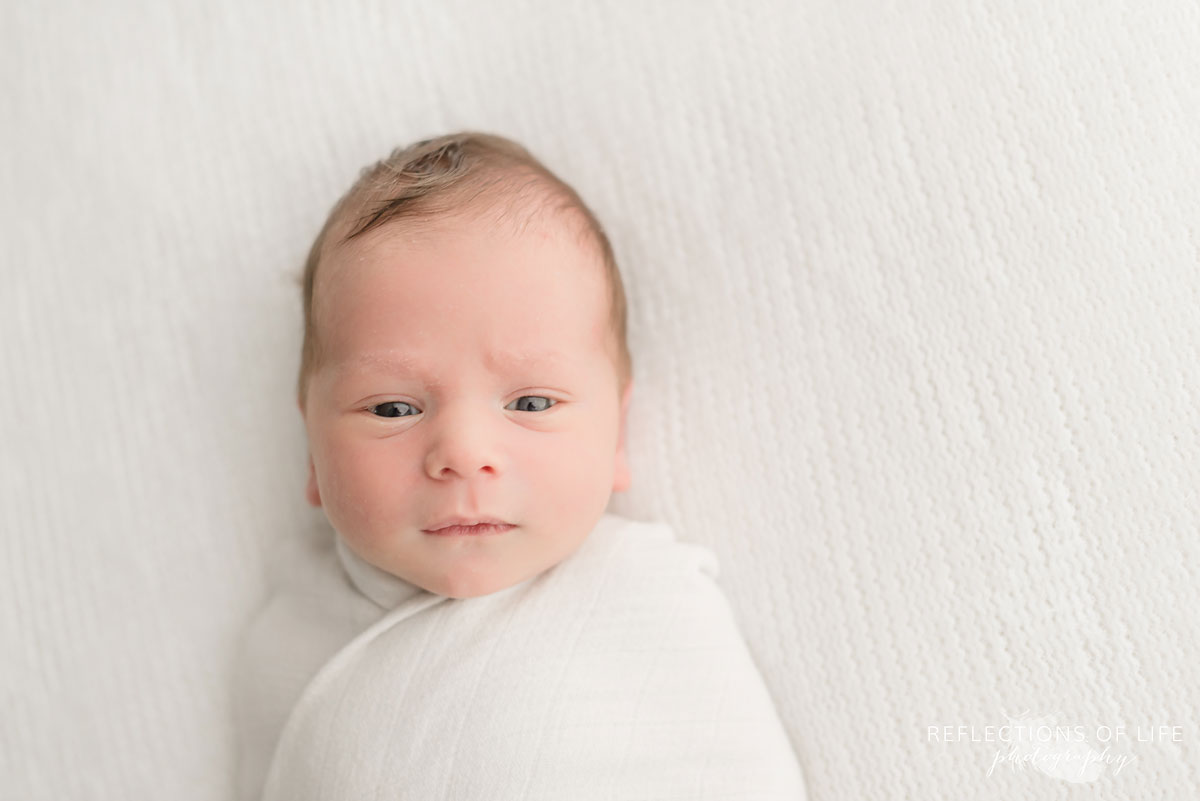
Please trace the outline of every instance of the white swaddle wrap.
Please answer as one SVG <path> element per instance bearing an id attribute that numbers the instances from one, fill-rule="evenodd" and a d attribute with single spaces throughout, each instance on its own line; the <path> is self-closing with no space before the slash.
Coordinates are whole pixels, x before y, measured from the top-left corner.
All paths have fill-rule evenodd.
<path id="1" fill-rule="evenodd" d="M 277 596 L 252 631 L 244 672 L 243 725 L 248 740 L 241 780 L 244 797 L 256 796 L 268 755 L 274 750 L 262 795 L 264 801 L 367 801 L 371 799 L 777 799 L 791 801 L 805 797 L 798 762 L 716 578 L 718 561 L 708 548 L 675 541 L 670 528 L 605 514 L 579 550 L 559 565 L 514 587 L 479 598 L 452 599 L 426 592 L 365 562 L 338 541 L 327 552 L 330 570 L 341 574 Z"/>

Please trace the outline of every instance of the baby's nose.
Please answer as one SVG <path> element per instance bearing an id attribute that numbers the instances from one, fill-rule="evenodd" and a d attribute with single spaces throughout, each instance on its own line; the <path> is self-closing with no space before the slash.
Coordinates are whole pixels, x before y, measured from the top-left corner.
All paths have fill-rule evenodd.
<path id="1" fill-rule="evenodd" d="M 430 477 L 437 479 L 447 479 L 455 476 L 467 478 L 480 474 L 499 474 L 500 462 L 494 429 L 495 422 L 479 411 L 462 409 L 455 410 L 447 408 L 440 412 L 425 460 L 425 470 Z"/>

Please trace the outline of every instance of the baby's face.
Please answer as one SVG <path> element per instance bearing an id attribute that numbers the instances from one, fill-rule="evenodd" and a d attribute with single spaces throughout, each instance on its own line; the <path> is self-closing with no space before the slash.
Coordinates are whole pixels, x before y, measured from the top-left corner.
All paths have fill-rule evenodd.
<path id="1" fill-rule="evenodd" d="M 416 234 L 392 227 L 373 231 L 331 254 L 318 271 L 315 317 L 327 356 L 309 384 L 305 422 L 311 448 L 308 501 L 321 507 L 345 543 L 367 562 L 432 592 L 458 598 L 481 596 L 515 585 L 562 561 L 579 547 L 602 515 L 612 492 L 626 489 L 630 480 L 624 452 L 624 421 L 632 384 L 621 394 L 610 339 L 607 284 L 600 259 L 558 223 L 515 235 L 464 220 L 439 222 L 437 230 Z M 428 531 L 455 518 L 499 520 L 512 526 L 497 533 L 432 534 Z"/>

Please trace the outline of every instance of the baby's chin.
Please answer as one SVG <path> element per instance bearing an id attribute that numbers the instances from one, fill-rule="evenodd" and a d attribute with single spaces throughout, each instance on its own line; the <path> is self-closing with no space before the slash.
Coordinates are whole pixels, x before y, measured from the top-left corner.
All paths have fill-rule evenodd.
<path id="1" fill-rule="evenodd" d="M 467 599 L 487 596 L 511 588 L 528 580 L 531 576 L 516 577 L 498 576 L 454 576 L 422 582 L 412 582 L 426 591 L 454 599 Z"/>
<path id="2" fill-rule="evenodd" d="M 453 558 L 439 570 L 431 565 L 431 570 L 419 571 L 409 575 L 399 575 L 406 581 L 428 592 L 455 599 L 465 599 L 487 596 L 510 588 L 529 580 L 544 571 L 546 567 L 538 567 L 498 563 L 487 558 L 477 559 L 466 557 L 456 562 Z"/>
<path id="3" fill-rule="evenodd" d="M 427 592 L 455 599 L 468 599 L 495 594 L 525 583 L 550 570 L 569 557 L 581 547 L 595 523 L 579 521 L 570 527 L 574 533 L 563 537 L 564 524 L 553 526 L 554 536 L 544 536 L 544 526 L 529 526 L 519 523 L 508 529 L 490 534 L 461 534 L 437 536 L 416 529 L 398 538 L 372 536 L 355 537 L 360 548 L 348 542 L 364 559 L 385 572 Z M 404 541 L 404 547 L 386 546 L 387 541 L 397 539 Z"/>

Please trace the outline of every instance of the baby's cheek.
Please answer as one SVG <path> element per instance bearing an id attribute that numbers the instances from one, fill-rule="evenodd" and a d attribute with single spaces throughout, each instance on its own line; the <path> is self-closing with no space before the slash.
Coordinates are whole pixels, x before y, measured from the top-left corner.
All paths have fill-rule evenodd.
<path id="1" fill-rule="evenodd" d="M 397 498 L 397 489 L 405 472 L 389 452 L 389 448 L 379 446 L 387 443 L 373 442 L 363 446 L 345 446 L 339 449 L 332 462 L 335 510 L 331 510 L 340 520 L 343 526 L 361 535 L 367 535 L 372 528 L 380 525 L 392 514 Z"/>
<path id="2" fill-rule="evenodd" d="M 561 432 L 551 436 L 532 438 L 524 447 L 526 462 L 535 468 L 544 480 L 565 480 L 575 472 L 588 450 L 587 435 L 582 432 Z"/>
<path id="3" fill-rule="evenodd" d="M 560 442 L 552 449 L 548 448 L 542 459 L 542 478 L 550 487 L 562 513 L 568 516 L 595 505 L 595 496 L 604 491 L 604 477 L 607 473 L 609 487 L 611 480 L 613 454 L 608 452 L 602 432 L 585 429 L 577 432 L 565 442 Z"/>

